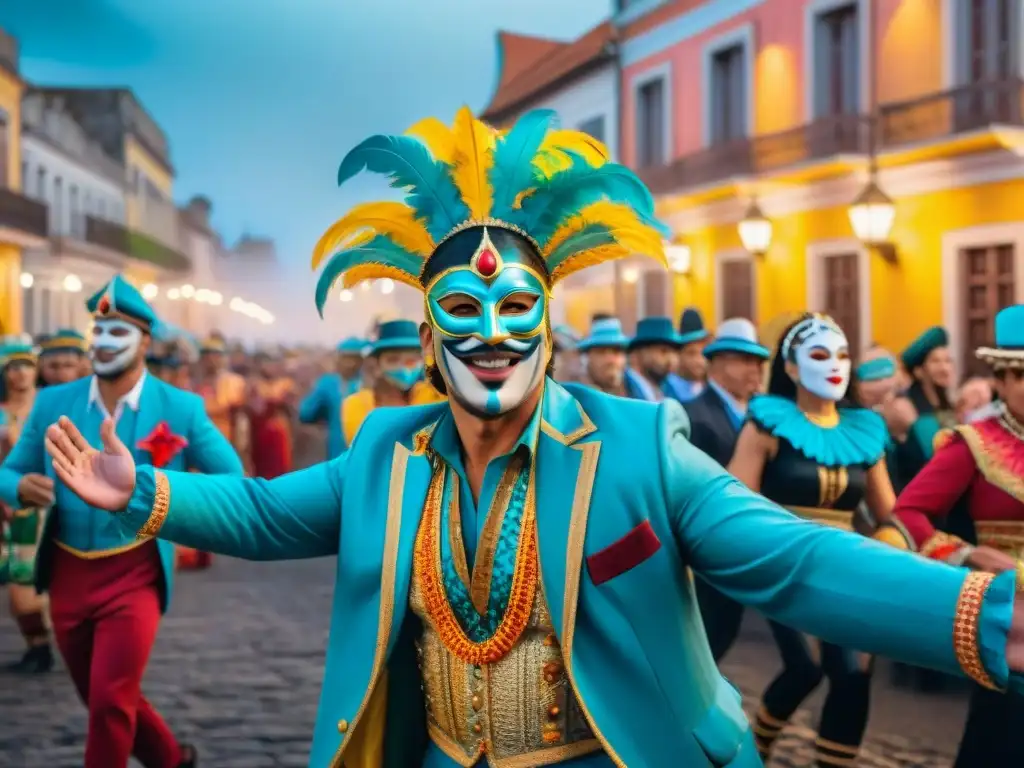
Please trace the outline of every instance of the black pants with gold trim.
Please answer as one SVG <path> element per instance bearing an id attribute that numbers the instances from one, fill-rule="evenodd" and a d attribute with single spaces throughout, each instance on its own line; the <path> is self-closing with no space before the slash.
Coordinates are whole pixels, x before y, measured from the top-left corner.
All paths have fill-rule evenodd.
<path id="1" fill-rule="evenodd" d="M 975 685 L 971 697 L 966 724 L 954 768 L 980 768 L 988 766 L 1024 766 L 1024 738 L 1021 733 L 1024 728 L 1024 699 L 991 690 Z"/>
<path id="2" fill-rule="evenodd" d="M 805 636 L 789 627 L 770 622 L 771 630 L 782 657 L 783 669 L 765 691 L 754 727 L 757 745 L 762 757 L 767 758 L 775 741 L 795 711 L 826 677 L 829 688 L 822 711 L 816 744 L 817 765 L 827 768 L 854 766 L 868 719 L 870 699 L 870 666 L 865 667 L 857 653 L 820 641 L 820 654 L 815 656 Z"/>

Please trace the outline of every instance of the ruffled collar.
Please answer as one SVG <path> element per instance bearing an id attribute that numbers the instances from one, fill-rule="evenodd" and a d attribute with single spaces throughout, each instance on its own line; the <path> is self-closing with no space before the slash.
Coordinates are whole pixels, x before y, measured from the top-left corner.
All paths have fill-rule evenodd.
<path id="1" fill-rule="evenodd" d="M 792 400 L 774 395 L 761 395 L 751 401 L 747 415 L 763 430 L 790 443 L 799 452 L 823 466 L 872 466 L 884 456 L 889 434 L 883 419 L 873 411 L 863 408 L 838 408 L 838 423 L 825 426 L 812 422 Z"/>

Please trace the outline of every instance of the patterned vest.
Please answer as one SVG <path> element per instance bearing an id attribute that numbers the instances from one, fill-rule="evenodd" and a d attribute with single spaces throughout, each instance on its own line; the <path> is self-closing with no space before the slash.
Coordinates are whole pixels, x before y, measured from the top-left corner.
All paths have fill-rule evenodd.
<path id="1" fill-rule="evenodd" d="M 526 591 L 520 578 L 501 576 L 502 541 L 491 552 L 482 544 L 478 558 L 493 556 L 492 589 L 500 582 L 513 582 L 505 618 L 522 609 L 521 632 L 500 658 L 466 660 L 465 637 L 457 655 L 450 620 L 459 613 L 451 599 L 444 595 L 447 617 L 430 608 L 430 598 L 439 599 L 438 585 L 445 579 L 444 569 L 451 559 L 439 557 L 447 546 L 461 546 L 461 536 L 457 535 L 458 520 L 432 514 L 430 495 L 417 538 L 417 554 L 410 593 L 410 609 L 423 621 L 424 631 L 416 646 L 426 702 L 428 731 L 433 742 L 460 766 L 474 766 L 483 755 L 491 766 L 502 768 L 551 765 L 603 749 L 588 725 L 567 676 L 540 581 L 532 509 L 519 517 L 515 507 L 531 507 L 532 495 L 509 492 L 505 516 L 521 521 L 521 525 L 502 526 L 502 538 L 518 537 L 519 546 L 513 570 L 516 575 L 529 574 L 532 588 Z M 519 605 L 516 597 L 527 591 L 533 595 L 528 605 Z M 443 491 L 439 491 L 434 503 L 437 512 Z"/>

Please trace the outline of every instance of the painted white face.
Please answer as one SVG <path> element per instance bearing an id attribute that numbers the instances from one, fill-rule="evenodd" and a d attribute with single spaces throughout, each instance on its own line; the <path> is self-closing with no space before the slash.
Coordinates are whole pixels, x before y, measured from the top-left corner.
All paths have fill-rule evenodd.
<path id="1" fill-rule="evenodd" d="M 530 394 L 543 381 L 551 347 L 545 335 L 526 340 L 508 339 L 495 347 L 472 337 L 458 341 L 442 340 L 441 334 L 435 331 L 435 354 L 439 362 L 439 368 L 451 395 L 470 411 L 483 418 L 493 418 L 508 412 L 522 404 Z M 517 355 L 510 364 L 504 357 L 505 367 L 490 368 L 489 357 L 499 353 Z M 489 367 L 481 368 L 486 361 Z"/>
<path id="2" fill-rule="evenodd" d="M 811 332 L 803 338 L 795 353 L 795 361 L 797 365 L 800 384 L 811 394 L 827 400 L 838 401 L 843 398 L 849 385 L 851 374 L 851 363 L 848 340 L 836 326 L 824 323 L 818 323 Z"/>
<path id="3" fill-rule="evenodd" d="M 143 335 L 142 330 L 137 326 L 124 320 L 111 318 L 113 319 L 99 319 L 95 321 L 90 349 L 93 371 L 102 378 L 115 378 L 130 368 L 136 362 Z"/>

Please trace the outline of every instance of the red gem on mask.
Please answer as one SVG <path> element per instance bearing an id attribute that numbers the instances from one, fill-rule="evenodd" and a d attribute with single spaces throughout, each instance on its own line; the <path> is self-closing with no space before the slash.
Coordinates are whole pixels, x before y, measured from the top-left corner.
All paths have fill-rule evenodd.
<path id="1" fill-rule="evenodd" d="M 100 300 L 98 304 L 98 309 L 101 314 L 105 314 L 109 312 L 110 308 L 110 302 L 108 296 L 103 296 Z"/>
<path id="2" fill-rule="evenodd" d="M 481 275 L 488 277 L 494 274 L 497 268 L 497 258 L 493 252 L 485 249 L 479 255 L 477 261 L 477 269 Z"/>

